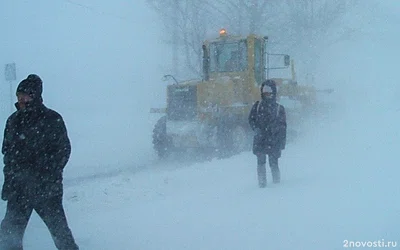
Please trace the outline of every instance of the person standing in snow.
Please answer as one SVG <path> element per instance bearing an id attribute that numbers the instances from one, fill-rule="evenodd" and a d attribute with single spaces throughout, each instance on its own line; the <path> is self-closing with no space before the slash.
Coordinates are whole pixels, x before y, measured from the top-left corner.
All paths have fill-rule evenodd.
<path id="1" fill-rule="evenodd" d="M 62 202 L 63 192 L 63 170 L 69 159 L 71 151 L 71 147 L 66 128 L 62 116 L 55 111 L 48 108 L 43 104 L 42 93 L 42 81 L 39 76 L 32 74 L 18 84 L 16 93 L 18 101 L 15 105 L 17 109 L 7 120 L 4 135 L 2 147 L 4 166 L 4 183 L 2 189 L 1 198 L 7 202 L 6 214 L 0 225 L 0 249 L 23 249 L 23 236 L 33 210 L 34 209 L 49 229 L 57 249 L 70 250 L 79 249 L 68 225 Z"/>
<path id="2" fill-rule="evenodd" d="M 266 157 L 268 154 L 269 165 L 271 169 L 272 177 L 274 183 L 280 183 L 280 171 L 278 163 L 278 160 L 281 156 L 281 151 L 285 149 L 286 141 L 286 127 L 287 129 L 285 108 L 276 102 L 277 92 L 276 82 L 272 80 L 267 80 L 261 84 L 261 100 L 256 102 L 251 109 L 248 120 L 251 127 L 255 133 L 253 141 L 253 152 L 257 157 L 257 170 L 259 187 L 263 188 L 266 187 L 267 182 L 266 177 Z"/>

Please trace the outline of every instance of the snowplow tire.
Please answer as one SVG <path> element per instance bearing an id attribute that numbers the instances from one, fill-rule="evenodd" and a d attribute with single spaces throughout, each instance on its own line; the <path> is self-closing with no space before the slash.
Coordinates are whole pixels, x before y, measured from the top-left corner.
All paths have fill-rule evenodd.
<path id="1" fill-rule="evenodd" d="M 163 115 L 157 122 L 154 126 L 152 140 L 153 138 L 153 147 L 157 154 L 160 159 L 164 159 L 170 155 L 171 149 L 171 142 L 167 134 L 166 127 L 167 117 Z"/>

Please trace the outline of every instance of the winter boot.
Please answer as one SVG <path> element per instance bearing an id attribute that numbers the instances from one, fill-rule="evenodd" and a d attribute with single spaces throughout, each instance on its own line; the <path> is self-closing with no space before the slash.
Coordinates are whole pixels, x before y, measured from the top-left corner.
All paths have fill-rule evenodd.
<path id="1" fill-rule="evenodd" d="M 280 172 L 279 168 L 273 168 L 275 169 L 271 169 L 272 175 L 273 183 L 280 183 Z"/>
<path id="2" fill-rule="evenodd" d="M 257 166 L 258 182 L 260 188 L 265 188 L 267 184 L 266 175 L 266 168 L 265 164 L 262 164 Z"/>

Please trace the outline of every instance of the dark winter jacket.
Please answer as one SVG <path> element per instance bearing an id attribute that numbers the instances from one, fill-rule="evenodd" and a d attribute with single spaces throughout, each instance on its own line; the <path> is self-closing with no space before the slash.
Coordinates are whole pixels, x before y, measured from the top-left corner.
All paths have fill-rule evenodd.
<path id="1" fill-rule="evenodd" d="M 251 127 L 255 133 L 253 144 L 253 154 L 273 154 L 280 158 L 281 152 L 285 147 L 286 143 L 286 117 L 285 108 L 279 104 L 274 101 L 262 100 L 256 102 L 253 106 L 250 112 L 249 117 L 249 123 Z"/>
<path id="2" fill-rule="evenodd" d="M 14 196 L 19 195 L 35 200 L 46 199 L 53 196 L 62 195 L 63 191 L 62 182 L 62 176 L 63 170 L 70 157 L 71 147 L 67 132 L 62 116 L 56 112 L 44 106 L 40 95 L 25 109 L 16 111 L 8 118 L 5 129 L 2 150 L 4 157 L 4 182 L 2 192 L 2 199 L 6 200 L 10 199 Z"/>

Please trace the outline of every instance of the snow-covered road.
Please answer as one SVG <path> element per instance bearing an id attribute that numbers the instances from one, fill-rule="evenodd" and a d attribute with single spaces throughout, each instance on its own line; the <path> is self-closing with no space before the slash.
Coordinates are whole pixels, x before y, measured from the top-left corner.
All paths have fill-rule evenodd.
<path id="1" fill-rule="evenodd" d="M 114 166 L 108 170 L 89 171 L 78 166 L 79 158 L 67 167 L 65 183 L 65 206 L 70 225 L 80 247 L 84 250 L 134 249 L 147 250 L 206 250 L 280 249 L 284 250 L 301 249 L 342 249 L 356 242 L 374 246 L 373 242 L 387 245 L 394 243 L 400 249 L 400 204 L 399 163 L 400 134 L 399 130 L 400 118 L 400 83 L 397 76 L 400 38 L 398 31 L 398 16 L 399 4 L 390 5 L 388 0 L 378 9 L 371 9 L 361 14 L 356 11 L 348 16 L 355 24 L 349 24 L 349 18 L 342 22 L 358 28 L 351 36 L 321 50 L 316 79 L 336 89 L 329 99 L 333 104 L 332 113 L 308 122 L 304 133 L 298 140 L 288 145 L 280 160 L 282 183 L 278 185 L 269 184 L 266 189 L 257 188 L 256 159 L 249 151 L 227 159 L 198 162 L 177 162 L 155 163 L 154 159 L 147 160 L 139 159 L 130 166 Z M 26 232 L 25 249 L 55 249 L 44 224 L 34 214 Z M 147 142 L 128 141 L 144 147 L 139 155 L 151 155 L 150 138 L 142 136 Z M 139 133 L 150 135 L 150 129 L 143 122 L 138 124 Z M 78 148 L 76 154 L 84 156 L 89 148 Z M 5 205 L 4 201 L 0 205 L 0 217 L 4 215 Z M 118 148 L 112 148 L 117 154 Z"/>

